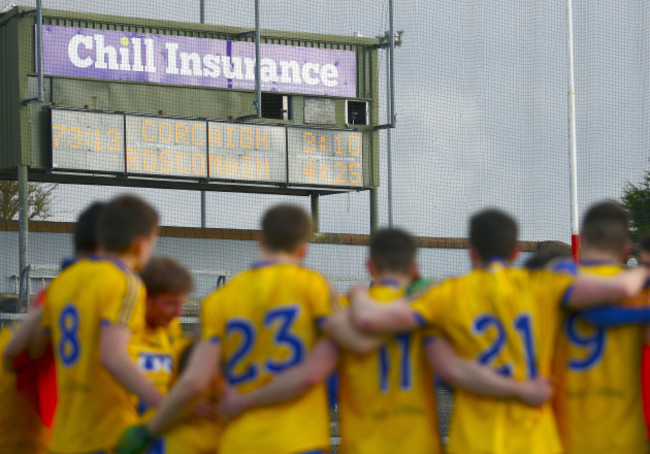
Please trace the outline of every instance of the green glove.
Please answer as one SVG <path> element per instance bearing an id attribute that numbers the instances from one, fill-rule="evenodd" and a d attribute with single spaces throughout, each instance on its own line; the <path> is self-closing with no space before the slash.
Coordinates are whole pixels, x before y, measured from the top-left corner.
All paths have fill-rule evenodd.
<path id="1" fill-rule="evenodd" d="M 153 441 L 154 437 L 145 425 L 139 425 L 135 426 L 132 426 L 126 429 L 122 434 L 114 450 L 115 454 L 135 454 L 143 452 L 152 441 Z"/>
<path id="2" fill-rule="evenodd" d="M 411 299 L 417 299 L 436 283 L 433 279 L 420 278 L 416 278 L 408 287 L 406 291 L 407 297 Z"/>

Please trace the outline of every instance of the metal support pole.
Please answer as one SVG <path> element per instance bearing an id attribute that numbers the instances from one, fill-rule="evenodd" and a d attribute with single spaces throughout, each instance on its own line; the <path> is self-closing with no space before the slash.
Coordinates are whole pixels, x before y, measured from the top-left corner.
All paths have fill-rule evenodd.
<path id="1" fill-rule="evenodd" d="M 36 4 L 37 10 L 36 29 L 37 41 L 36 45 L 37 51 L 37 59 L 36 63 L 37 79 L 38 86 L 37 91 L 38 102 L 43 102 L 44 96 L 43 63 L 43 40 L 42 36 L 43 15 L 42 0 L 37 0 Z"/>
<path id="2" fill-rule="evenodd" d="M 29 216 L 28 193 L 28 177 L 27 166 L 21 164 L 18 168 L 19 210 L 19 274 L 21 283 L 19 297 L 19 304 L 20 310 L 26 310 L 28 305 L 29 295 L 24 295 L 24 288 L 28 288 L 23 279 L 24 274 L 28 280 L 26 273 L 28 262 L 28 220 Z M 27 301 L 23 306 L 23 300 Z"/>
<path id="3" fill-rule="evenodd" d="M 379 210 L 378 203 L 378 188 L 371 188 L 370 191 L 370 230 L 371 234 L 375 233 L 378 227 L 378 214 Z"/>
<path id="4" fill-rule="evenodd" d="M 260 18 L 260 0 L 255 0 L 255 50 L 256 54 L 255 77 L 255 102 L 257 118 L 262 118 L 262 112 L 261 108 L 262 104 L 261 97 L 261 55 L 260 51 L 261 43 Z"/>
<path id="5" fill-rule="evenodd" d="M 320 216 L 319 197 L 320 197 L 318 193 L 311 193 L 311 212 L 313 227 L 313 232 L 320 232 Z"/>
<path id="6" fill-rule="evenodd" d="M 571 221 L 572 247 L 573 256 L 575 260 L 579 260 L 579 231 L 578 208 L 577 169 L 577 156 L 576 133 L 575 110 L 574 58 L 573 45 L 572 0 L 567 0 L 566 8 L 567 26 L 567 55 L 568 77 L 568 128 L 569 150 L 570 178 Z"/>
<path id="7" fill-rule="evenodd" d="M 389 74 L 390 96 L 390 123 L 393 128 L 395 125 L 395 106 L 394 83 L 394 49 L 395 45 L 394 22 L 394 9 L 393 0 L 389 0 L 389 59 L 390 69 Z"/>
<path id="8" fill-rule="evenodd" d="M 206 217 L 207 211 L 206 196 L 206 191 L 201 189 L 201 197 L 200 201 L 201 207 L 201 228 L 206 228 Z M 200 23 L 205 25 L 205 0 L 200 0 Z"/>
<path id="9" fill-rule="evenodd" d="M 388 226 L 392 228 L 393 226 L 393 210 L 392 187 L 393 189 L 392 180 L 392 143 L 391 128 L 386 128 L 387 136 L 386 148 L 387 152 L 387 187 L 388 209 Z M 387 84 L 387 115 L 391 115 L 391 99 L 388 93 L 392 93 L 392 89 L 390 86 L 390 59 L 386 58 Z M 392 119 L 390 117 L 386 123 L 391 123 Z"/>

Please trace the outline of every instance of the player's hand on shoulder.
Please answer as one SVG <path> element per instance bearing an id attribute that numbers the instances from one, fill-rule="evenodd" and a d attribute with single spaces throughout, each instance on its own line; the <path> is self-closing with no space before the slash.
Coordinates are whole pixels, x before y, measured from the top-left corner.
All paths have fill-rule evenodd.
<path id="1" fill-rule="evenodd" d="M 238 393 L 235 388 L 229 386 L 225 386 L 220 397 L 218 408 L 219 415 L 226 419 L 233 419 L 240 415 L 247 407 L 248 403 L 245 395 Z"/>
<path id="2" fill-rule="evenodd" d="M 208 400 L 200 400 L 194 408 L 193 415 L 211 420 L 215 420 L 218 418 L 219 414 L 217 406 Z"/>
<path id="3" fill-rule="evenodd" d="M 536 377 L 536 378 L 529 380 L 520 383 L 520 394 L 519 398 L 526 404 L 534 407 L 538 407 L 544 404 L 551 396 L 553 391 L 551 379 L 544 377 Z"/>
<path id="4" fill-rule="evenodd" d="M 147 429 L 145 425 L 136 425 L 128 428 L 123 432 L 114 450 L 114 454 L 135 454 L 142 453 L 153 440 L 153 436 L 149 430 Z"/>

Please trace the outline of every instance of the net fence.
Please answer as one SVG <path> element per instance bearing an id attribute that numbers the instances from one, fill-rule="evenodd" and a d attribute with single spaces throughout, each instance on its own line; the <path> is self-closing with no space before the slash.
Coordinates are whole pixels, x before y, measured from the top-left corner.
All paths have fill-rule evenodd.
<path id="1" fill-rule="evenodd" d="M 468 255 L 453 239 L 466 237 L 468 215 L 487 206 L 503 208 L 517 217 L 522 241 L 571 241 L 567 115 L 566 15 L 564 2 L 451 0 L 435 1 L 395 0 L 395 30 L 401 31 L 394 64 L 396 128 L 377 132 L 373 145 L 378 157 L 378 225 L 387 226 L 391 210 L 393 222 L 435 246 L 423 248 L 418 257 L 423 275 L 442 278 L 470 270 Z M 620 200 L 626 182 L 640 183 L 649 164 L 650 4 L 644 0 L 617 2 L 575 0 L 574 7 L 579 206 L 581 214 L 590 203 L 606 198 Z M 205 227 L 212 233 L 202 233 L 201 193 L 197 190 L 100 185 L 60 183 L 51 192 L 47 223 L 33 223 L 29 239 L 32 288 L 36 291 L 55 274 L 57 264 L 72 252 L 70 224 L 88 203 L 124 192 L 138 194 L 152 203 L 160 213 L 165 230 L 155 253 L 174 256 L 193 271 L 197 284 L 187 316 L 196 316 L 197 301 L 217 285 L 221 276 L 226 279 L 247 267 L 257 256 L 253 233 L 266 209 L 279 202 L 294 202 L 310 210 L 310 198 L 302 196 L 206 191 Z M 160 29 L 159 33 L 177 35 L 197 29 L 221 40 L 225 34 L 210 27 L 235 27 L 242 33 L 255 30 L 254 1 L 225 2 L 210 0 L 201 2 L 44 0 L 44 9 L 112 16 L 96 22 L 101 29 L 121 31 L 121 20 L 144 24 L 134 31 Z M 385 38 L 389 29 L 389 4 L 387 0 L 331 1 L 262 0 L 260 15 L 262 29 L 297 34 L 288 54 L 328 37 Z M 363 266 L 367 256 L 363 236 L 370 234 L 371 192 L 354 190 L 320 197 L 320 232 L 331 235 L 313 245 L 306 264 L 330 274 L 343 292 L 354 282 L 368 282 Z M 146 93 L 164 105 L 175 103 L 179 117 L 218 119 L 248 114 L 253 100 L 250 76 L 245 87 L 233 88 L 233 94 L 217 99 L 199 94 L 190 87 L 173 90 L 175 80 L 149 83 Z M 379 47 L 364 80 L 355 80 L 359 99 L 370 100 L 367 107 L 372 125 L 388 123 L 387 49 Z M 116 86 L 108 84 L 91 97 L 84 76 L 51 77 L 51 101 L 67 107 L 108 110 Z M 1 291 L 8 302 L 18 289 L 18 235 L 15 223 L 4 221 L 0 237 L 3 270 Z M 280 124 L 306 123 L 305 107 L 297 102 L 288 106 L 266 98 L 267 103 L 279 103 Z M 123 111 L 156 116 L 159 111 L 138 109 L 149 100 L 122 94 Z M 71 18 L 45 22 L 58 27 L 82 27 L 82 21 Z M 387 187 L 389 138 L 392 188 Z M 251 70 L 243 62 L 240 70 L 243 81 Z M 196 71 L 194 59 L 187 57 L 187 71 Z M 35 2 L 13 1 L 20 6 L 35 6 Z M 110 135 L 104 136 L 102 146 L 110 146 Z M 337 106 L 336 121 L 345 113 Z M 348 166 L 348 184 L 355 178 Z M 15 210 L 7 219 L 18 219 Z M 252 42 L 251 35 L 240 40 Z"/>

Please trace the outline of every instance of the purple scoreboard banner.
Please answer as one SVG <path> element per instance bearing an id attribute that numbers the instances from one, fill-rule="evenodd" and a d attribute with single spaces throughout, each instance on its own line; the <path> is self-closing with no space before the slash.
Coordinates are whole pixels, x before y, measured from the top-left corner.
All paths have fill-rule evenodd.
<path id="1" fill-rule="evenodd" d="M 52 26 L 43 26 L 43 58 L 45 74 L 89 78 L 251 90 L 255 89 L 255 43 L 174 36 Z M 337 50 L 268 44 L 261 44 L 261 88 L 266 91 L 346 97 L 356 97 L 356 60 L 354 51 Z"/>

